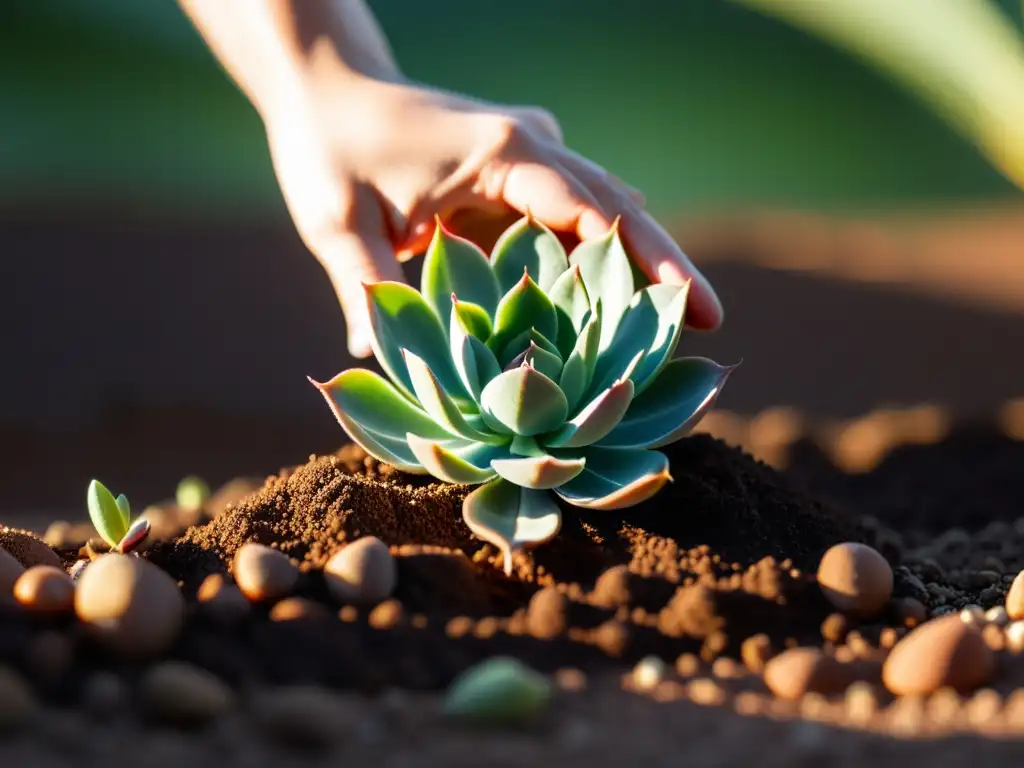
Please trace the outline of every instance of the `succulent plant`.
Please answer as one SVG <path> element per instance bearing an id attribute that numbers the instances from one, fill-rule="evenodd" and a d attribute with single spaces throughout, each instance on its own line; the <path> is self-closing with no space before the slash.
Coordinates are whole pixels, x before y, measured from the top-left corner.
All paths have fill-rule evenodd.
<path id="1" fill-rule="evenodd" d="M 141 545 L 148 535 L 150 528 L 150 522 L 143 517 L 132 522 L 129 503 L 124 493 L 115 498 L 103 484 L 94 479 L 90 483 L 87 490 L 87 507 L 91 521 L 102 539 L 116 552 L 127 554 Z"/>
<path id="2" fill-rule="evenodd" d="M 312 380 L 349 436 L 371 455 L 408 473 L 428 473 L 446 482 L 479 486 L 465 497 L 462 516 L 472 533 L 502 549 L 506 574 L 511 572 L 513 551 L 555 537 L 562 521 L 559 506 L 549 491 L 575 507 L 602 510 L 625 508 L 652 497 L 670 478 L 667 456 L 655 449 L 684 437 L 710 408 L 733 368 L 702 357 L 673 358 L 684 322 L 689 285 L 652 284 L 635 291 L 634 274 L 615 223 L 605 236 L 582 241 L 569 256 L 551 230 L 527 216 L 502 233 L 489 257 L 473 243 L 446 231 L 439 221 L 424 261 L 420 291 L 395 281 L 364 284 L 373 333 L 372 350 L 390 381 L 364 368 L 347 369 L 325 384 Z"/>

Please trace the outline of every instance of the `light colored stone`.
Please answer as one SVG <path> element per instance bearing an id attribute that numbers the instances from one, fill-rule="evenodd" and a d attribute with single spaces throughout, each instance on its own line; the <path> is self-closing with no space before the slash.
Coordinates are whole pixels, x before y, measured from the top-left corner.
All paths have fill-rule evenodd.
<path id="1" fill-rule="evenodd" d="M 13 588 L 14 597 L 25 609 L 35 613 L 58 614 L 70 612 L 74 608 L 75 587 L 67 573 L 61 568 L 43 565 L 29 567 L 20 575 Z"/>
<path id="2" fill-rule="evenodd" d="M 235 699 L 230 688 L 213 673 L 186 662 L 176 661 L 166 661 L 151 667 L 144 675 L 139 684 L 139 698 L 145 712 L 151 719 L 183 726 L 194 726 L 212 721 L 230 709 Z"/>
<path id="3" fill-rule="evenodd" d="M 300 573 L 287 556 L 278 550 L 258 543 L 250 542 L 240 547 L 234 557 L 232 570 L 236 583 L 246 597 L 253 602 L 275 601 L 291 593 L 298 581 Z"/>
<path id="4" fill-rule="evenodd" d="M 927 694 L 947 686 L 963 693 L 988 683 L 995 671 L 995 656 L 976 627 L 966 624 L 955 614 L 930 621 L 913 630 L 893 648 L 883 666 L 883 681 L 887 688 L 896 695 Z"/>
<path id="5" fill-rule="evenodd" d="M 996 606 L 986 611 L 984 615 L 987 622 L 994 624 L 1000 627 L 1005 627 L 1010 621 L 1008 614 L 1004 606 Z"/>
<path id="6" fill-rule="evenodd" d="M 764 669 L 764 680 L 769 689 L 781 699 L 796 700 L 811 692 L 829 696 L 843 691 L 851 679 L 851 673 L 847 666 L 815 647 L 799 647 L 784 651 L 767 662 Z"/>
<path id="7" fill-rule="evenodd" d="M 648 656 L 638 662 L 632 671 L 631 676 L 632 682 L 639 690 L 646 691 L 652 690 L 668 676 L 670 670 L 668 666 L 659 656 Z"/>
<path id="8" fill-rule="evenodd" d="M 324 576 L 328 589 L 338 602 L 371 604 L 378 603 L 390 597 L 396 587 L 398 578 L 397 565 L 387 546 L 376 537 L 368 536 L 356 540 L 333 554 L 324 567 Z"/>
<path id="9" fill-rule="evenodd" d="M 822 556 L 817 573 L 817 579 L 824 595 L 837 609 L 848 615 L 860 618 L 873 618 L 884 610 L 892 595 L 893 585 L 893 573 L 889 564 L 879 552 L 863 544 L 852 542 L 843 542 L 832 547 Z"/>
<path id="10" fill-rule="evenodd" d="M 13 592 L 14 585 L 25 569 L 23 565 L 12 555 L 4 549 L 0 548 L 0 606 L 6 603 L 14 603 Z"/>
<path id="11" fill-rule="evenodd" d="M 1007 649 L 1015 654 L 1019 654 L 1024 651 L 1024 621 L 1014 621 L 1005 628 L 1005 632 Z"/>
<path id="12" fill-rule="evenodd" d="M 1024 571 L 1020 571 L 1014 579 L 1007 593 L 1005 601 L 1005 607 L 1010 620 L 1017 620 L 1024 619 Z"/>
<path id="13" fill-rule="evenodd" d="M 177 585 L 162 569 L 135 556 L 115 554 L 106 554 L 92 562 L 81 576 L 76 589 L 75 608 L 79 619 L 99 641 L 112 650 L 130 657 L 153 657 L 165 652 L 176 642 L 181 632 L 184 618 L 184 601 Z"/>

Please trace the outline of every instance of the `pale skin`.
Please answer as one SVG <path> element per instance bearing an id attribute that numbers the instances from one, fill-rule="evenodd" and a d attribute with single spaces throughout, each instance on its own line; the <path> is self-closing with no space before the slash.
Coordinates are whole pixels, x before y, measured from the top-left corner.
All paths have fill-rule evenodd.
<path id="1" fill-rule="evenodd" d="M 363 0 L 178 0 L 220 62 L 249 99 L 263 121 L 277 178 L 299 235 L 327 272 L 345 315 L 350 353 L 359 358 L 371 355 L 369 323 L 362 283 L 404 279 L 399 263 L 425 250 L 439 216 L 449 229 L 484 245 L 526 211 L 556 232 L 584 239 L 604 235 L 616 218 L 628 251 L 651 280 L 681 285 L 692 278 L 686 325 L 708 331 L 722 324 L 723 310 L 714 290 L 665 230 L 644 209 L 644 196 L 595 163 L 566 147 L 558 121 L 543 108 L 490 103 L 412 82 L 400 72 L 381 29 Z"/>

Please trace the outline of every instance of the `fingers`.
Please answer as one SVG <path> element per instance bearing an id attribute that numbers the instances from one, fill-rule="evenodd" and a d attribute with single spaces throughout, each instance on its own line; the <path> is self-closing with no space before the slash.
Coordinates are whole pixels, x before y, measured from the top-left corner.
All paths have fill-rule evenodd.
<path id="1" fill-rule="evenodd" d="M 575 231 L 581 239 L 600 236 L 608 230 L 613 222 L 594 197 L 580 181 L 562 168 L 537 162 L 526 161 L 513 164 L 505 169 L 501 179 L 500 198 L 508 205 L 521 213 L 529 213 L 554 230 Z"/>
<path id="2" fill-rule="evenodd" d="M 593 161 L 563 146 L 558 152 L 558 163 L 572 173 L 594 193 L 603 188 L 610 188 L 619 193 L 624 193 L 636 206 L 643 208 L 646 204 L 646 199 L 643 193 L 639 190 L 626 183 Z M 623 211 L 609 211 L 616 216 Z"/>

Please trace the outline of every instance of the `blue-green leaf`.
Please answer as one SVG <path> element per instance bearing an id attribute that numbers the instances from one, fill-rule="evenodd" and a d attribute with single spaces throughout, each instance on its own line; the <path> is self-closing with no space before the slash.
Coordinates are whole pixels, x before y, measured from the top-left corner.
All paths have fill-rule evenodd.
<path id="1" fill-rule="evenodd" d="M 401 350 L 407 349 L 423 359 L 446 391 L 458 402 L 466 401 L 469 396 L 454 366 L 447 336 L 437 315 L 420 294 L 409 286 L 397 282 L 384 281 L 366 285 L 369 312 L 372 330 L 372 347 L 379 363 L 397 387 L 410 399 L 414 398 L 411 380 Z"/>
<path id="2" fill-rule="evenodd" d="M 575 506 L 591 509 L 606 510 L 622 509 L 645 501 L 657 493 L 671 478 L 666 457 L 658 451 L 599 448 L 592 446 L 577 452 L 566 452 L 570 456 L 583 456 L 586 460 L 586 467 L 578 476 L 554 491 L 565 501 Z"/>
<path id="3" fill-rule="evenodd" d="M 465 671 L 453 681 L 446 695 L 444 709 L 446 715 L 469 723 L 483 725 L 514 725 L 529 719 L 545 708 L 551 699 L 552 687 L 545 676 L 527 667 L 517 660 L 509 657 L 492 657 Z"/>
<path id="4" fill-rule="evenodd" d="M 591 311 L 590 299 L 582 279 L 580 266 L 574 265 L 557 279 L 547 294 L 555 306 L 558 323 L 556 343 L 563 360 L 572 352 L 578 336 L 588 319 Z"/>
<path id="5" fill-rule="evenodd" d="M 539 346 L 532 340 L 527 348 L 505 366 L 504 371 L 528 365 L 554 381 L 558 381 L 563 365 L 562 360 L 556 355 Z"/>
<path id="6" fill-rule="evenodd" d="M 496 471 L 490 467 L 491 461 L 509 455 L 507 447 L 468 442 L 460 444 L 451 443 L 447 444 L 420 438 L 411 433 L 407 435 L 408 445 L 421 465 L 432 475 L 445 482 L 472 485 L 479 484 L 495 477 Z"/>
<path id="7" fill-rule="evenodd" d="M 599 299 L 602 303 L 604 316 L 599 348 L 602 352 L 610 344 L 622 315 L 633 297 L 634 283 L 630 260 L 623 247 L 618 231 L 618 219 L 605 236 L 582 241 L 573 251 L 569 258 L 570 265 L 579 267 L 593 309 Z"/>
<path id="8" fill-rule="evenodd" d="M 555 344 L 540 333 L 535 329 L 531 328 L 512 339 L 498 352 L 497 357 L 504 370 L 516 356 L 520 355 L 532 344 L 561 359 L 561 356 Z"/>
<path id="9" fill-rule="evenodd" d="M 92 523 L 97 532 L 110 547 L 116 547 L 127 531 L 128 525 L 114 496 L 102 483 L 94 479 L 90 483 L 87 489 L 87 509 Z"/>
<path id="10" fill-rule="evenodd" d="M 565 395 L 570 414 L 574 411 L 591 383 L 598 355 L 599 340 L 601 335 L 602 317 L 602 305 L 598 301 L 589 319 L 580 334 L 574 348 L 566 360 L 559 381 L 559 385 Z"/>
<path id="11" fill-rule="evenodd" d="M 669 301 L 666 305 L 657 308 L 658 316 L 657 330 L 653 339 L 648 346 L 643 360 L 632 375 L 638 393 L 644 391 L 656 378 L 675 354 L 684 324 L 688 296 L 692 281 L 688 280 Z"/>
<path id="12" fill-rule="evenodd" d="M 499 476 L 516 485 L 537 490 L 545 490 L 559 487 L 581 473 L 585 465 L 585 459 L 564 459 L 545 454 L 533 456 L 504 458 L 492 460 L 491 467 Z"/>
<path id="13" fill-rule="evenodd" d="M 561 522 L 561 516 L 557 505 L 547 492 L 522 488 L 499 478 L 481 486 L 469 494 L 463 502 L 463 519 L 474 535 L 498 547 L 503 553 L 505 574 L 512 575 L 512 554 L 524 546 L 542 543 L 557 535 Z"/>
<path id="14" fill-rule="evenodd" d="M 495 315 L 494 332 L 487 346 L 495 352 L 500 351 L 508 342 L 523 333 L 535 329 L 549 340 L 555 338 L 557 331 L 557 318 L 554 306 L 546 295 L 527 273 L 522 273 L 519 280 L 500 301 Z"/>
<path id="15" fill-rule="evenodd" d="M 625 416 L 616 428 L 598 443 L 602 446 L 628 448 L 655 448 L 672 443 L 688 434 L 713 405 L 728 377 L 736 366 L 722 366 L 709 359 L 697 357 L 687 357 L 670 361 L 644 392 L 636 395 Z"/>
<path id="16" fill-rule="evenodd" d="M 404 354 L 416 397 L 428 416 L 451 433 L 468 440 L 493 444 L 502 444 L 508 440 L 489 432 L 481 431 L 472 426 L 454 401 L 441 387 L 438 381 L 422 359 L 405 349 Z"/>
<path id="17" fill-rule="evenodd" d="M 421 290 L 424 297 L 433 308 L 443 325 L 447 323 L 452 309 L 452 293 L 456 294 L 460 299 L 481 307 L 489 316 L 493 316 L 501 294 L 497 280 L 485 253 L 472 242 L 448 232 L 437 218 L 434 235 L 425 255 L 421 280 Z"/>
<path id="18" fill-rule="evenodd" d="M 530 436 L 554 430 L 564 422 L 567 416 L 567 401 L 560 388 L 550 379 L 529 366 L 524 366 L 501 373 L 486 386 L 481 397 L 482 414 L 489 427 L 500 432 Z"/>
<path id="19" fill-rule="evenodd" d="M 633 382 L 628 378 L 618 382 L 602 393 L 585 407 L 572 419 L 551 435 L 542 439 L 542 444 L 554 448 L 578 448 L 593 444 L 607 435 L 617 426 L 630 406 L 634 390 Z"/>
<path id="20" fill-rule="evenodd" d="M 474 335 L 460 309 L 462 302 L 456 301 L 450 324 L 450 348 L 455 368 L 463 384 L 478 406 L 482 390 L 493 378 L 500 374 L 501 369 L 494 354 L 481 339 Z"/>
<path id="21" fill-rule="evenodd" d="M 506 230 L 500 237 L 492 250 L 491 265 L 502 291 L 507 292 L 519 281 L 525 270 L 534 278 L 542 290 L 546 292 L 560 275 L 568 269 L 569 264 L 563 247 L 557 237 L 546 226 L 527 215 Z"/>
<path id="22" fill-rule="evenodd" d="M 466 332 L 485 342 L 489 339 L 493 331 L 493 324 L 490 315 L 479 305 L 458 299 L 453 293 L 451 299 L 454 312 L 458 314 L 458 321 Z"/>

